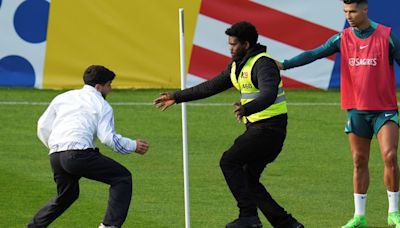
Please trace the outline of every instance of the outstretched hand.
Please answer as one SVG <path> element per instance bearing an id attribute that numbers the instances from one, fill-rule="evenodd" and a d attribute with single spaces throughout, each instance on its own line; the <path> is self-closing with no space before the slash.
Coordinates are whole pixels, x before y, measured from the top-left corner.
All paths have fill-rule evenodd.
<path id="1" fill-rule="evenodd" d="M 234 111 L 236 118 L 239 123 L 243 121 L 242 120 L 244 113 L 244 108 L 241 104 L 240 102 L 237 102 L 233 104 L 234 106 Z"/>
<path id="2" fill-rule="evenodd" d="M 137 139 L 136 142 L 136 148 L 135 152 L 141 155 L 143 155 L 148 151 L 149 145 L 146 141 L 139 139 Z"/>
<path id="3" fill-rule="evenodd" d="M 276 65 L 277 65 L 279 70 L 283 70 L 284 68 L 283 63 L 276 60 L 275 61 Z"/>
<path id="4" fill-rule="evenodd" d="M 161 93 L 159 97 L 154 100 L 153 103 L 157 108 L 161 109 L 161 111 L 163 111 L 172 105 L 175 104 L 175 99 L 174 99 L 172 94 L 164 92 L 165 93 Z"/>

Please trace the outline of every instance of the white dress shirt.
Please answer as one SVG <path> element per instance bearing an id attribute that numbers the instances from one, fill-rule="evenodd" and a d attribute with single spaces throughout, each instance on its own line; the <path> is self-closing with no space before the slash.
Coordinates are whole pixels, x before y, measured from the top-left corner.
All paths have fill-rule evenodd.
<path id="1" fill-rule="evenodd" d="M 50 150 L 49 154 L 56 152 L 70 150 L 82 150 L 90 148 L 95 148 L 95 141 L 96 137 L 104 144 L 116 152 L 124 154 L 130 153 L 136 150 L 136 141 L 122 136 L 116 133 L 114 127 L 114 117 L 112 108 L 109 104 L 95 88 L 89 85 L 85 85 L 82 89 L 68 91 L 55 97 L 38 121 L 37 134 L 39 138 Z"/>

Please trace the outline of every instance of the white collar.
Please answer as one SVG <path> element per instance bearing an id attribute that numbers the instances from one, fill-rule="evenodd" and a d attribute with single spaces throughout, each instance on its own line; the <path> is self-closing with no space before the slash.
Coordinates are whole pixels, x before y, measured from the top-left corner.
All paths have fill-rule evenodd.
<path id="1" fill-rule="evenodd" d="M 92 86 L 85 84 L 82 89 L 85 90 L 89 90 L 87 91 L 93 92 L 101 96 L 102 96 L 101 92 L 98 91 Z"/>

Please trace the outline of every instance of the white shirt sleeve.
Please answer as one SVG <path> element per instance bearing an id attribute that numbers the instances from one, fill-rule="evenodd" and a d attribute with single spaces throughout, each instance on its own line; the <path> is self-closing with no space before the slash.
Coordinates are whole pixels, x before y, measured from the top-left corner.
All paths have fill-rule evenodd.
<path id="1" fill-rule="evenodd" d="M 49 148 L 48 142 L 52 130 L 52 126 L 55 118 L 55 112 L 54 108 L 52 104 L 49 105 L 49 106 L 42 115 L 39 119 L 37 125 L 37 136 L 46 147 Z"/>
<path id="2" fill-rule="evenodd" d="M 114 151 L 119 153 L 126 154 L 134 152 L 136 149 L 136 140 L 131 140 L 133 139 L 126 138 L 121 135 L 116 133 L 114 127 L 114 117 L 112 108 L 107 103 L 103 109 L 100 117 L 97 132 L 97 136 L 100 141 L 104 144 L 109 147 Z"/>

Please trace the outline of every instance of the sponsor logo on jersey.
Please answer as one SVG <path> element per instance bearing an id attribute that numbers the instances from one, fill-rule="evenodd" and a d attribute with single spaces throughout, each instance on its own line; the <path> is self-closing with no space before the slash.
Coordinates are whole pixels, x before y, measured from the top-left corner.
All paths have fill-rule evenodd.
<path id="1" fill-rule="evenodd" d="M 245 83 L 247 84 L 243 84 L 242 87 L 242 88 L 251 89 L 253 86 L 251 84 Z"/>
<path id="2" fill-rule="evenodd" d="M 377 58 L 349 58 L 349 65 L 352 66 L 376 66 L 377 64 Z"/>

